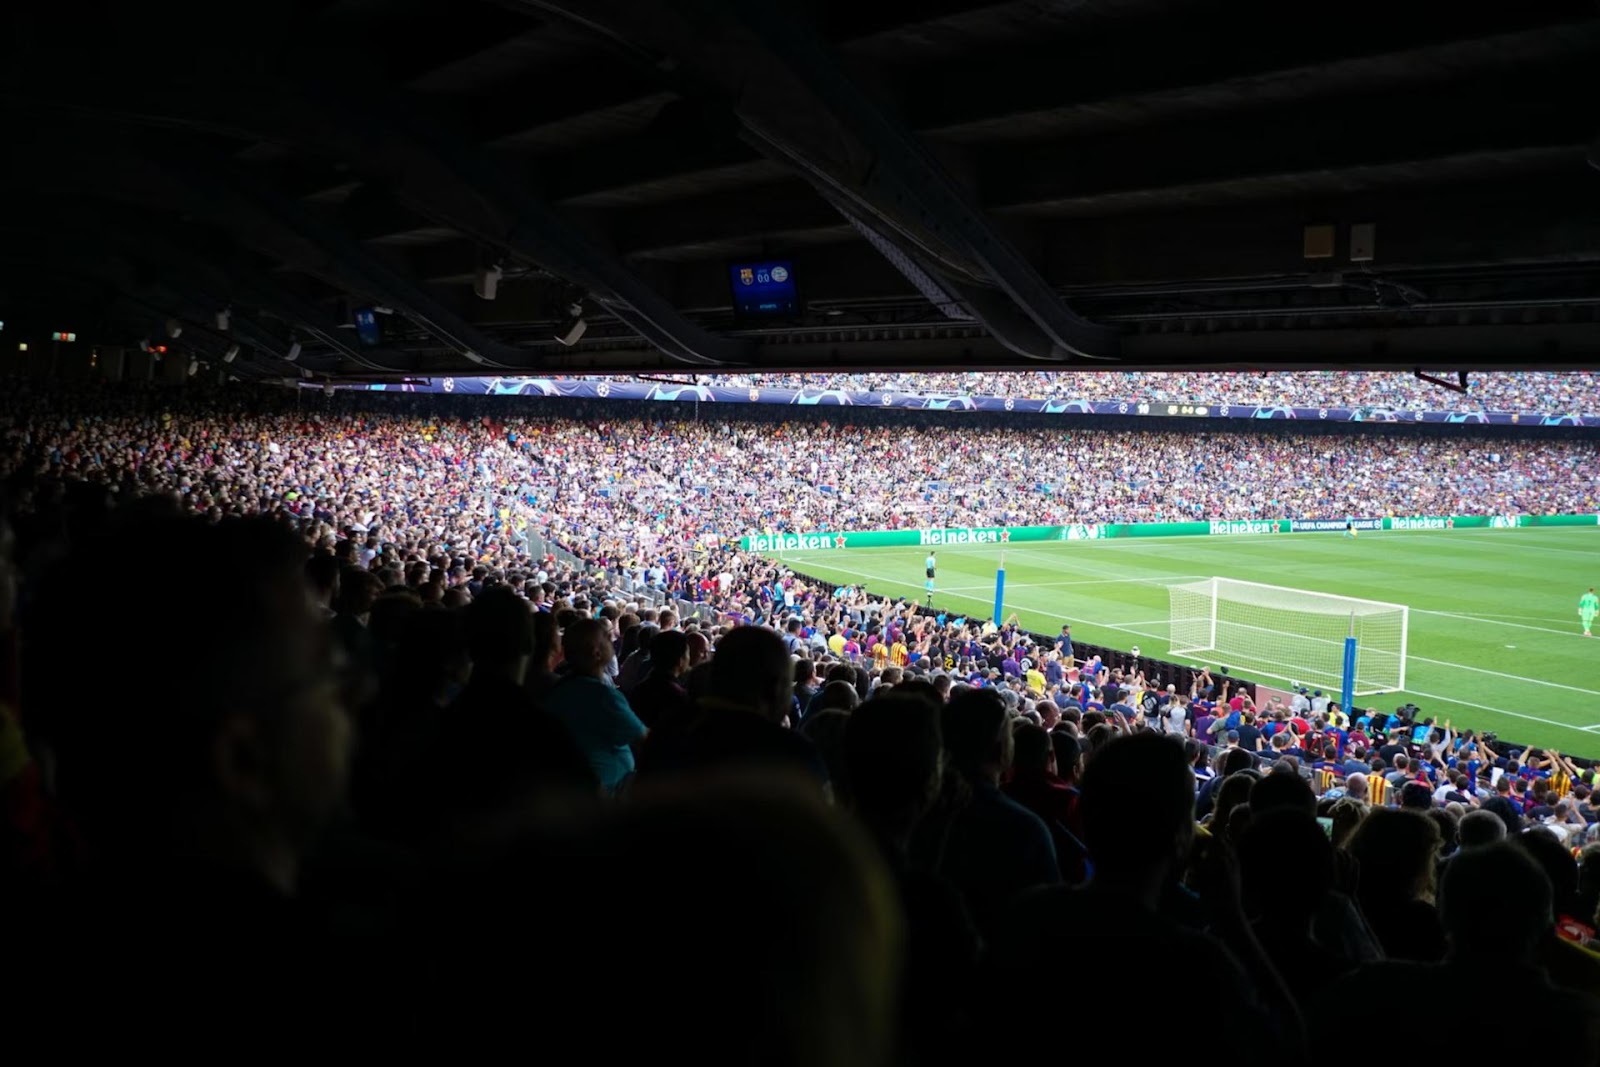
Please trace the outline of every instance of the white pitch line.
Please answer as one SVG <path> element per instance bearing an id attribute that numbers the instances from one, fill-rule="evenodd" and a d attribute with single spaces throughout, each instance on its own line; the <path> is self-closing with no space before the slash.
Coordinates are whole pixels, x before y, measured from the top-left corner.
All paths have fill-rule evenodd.
<path id="1" fill-rule="evenodd" d="M 1504 621 L 1508 616 L 1486 616 L 1413 608 L 1412 610 L 1420 614 L 1432 615 L 1477 622 L 1495 626 L 1517 628 L 1565 636 L 1581 638 L 1581 633 L 1576 630 L 1559 630 L 1548 627 L 1532 626 L 1522 623 Z"/>
<path id="2" fill-rule="evenodd" d="M 1514 543 L 1513 548 L 1518 551 L 1527 550 L 1569 555 L 1576 555 L 1593 558 L 1595 551 L 1561 548 L 1536 543 L 1523 539 Z M 1521 531 L 1501 529 L 1481 529 L 1475 530 L 1429 531 L 1409 531 L 1417 533 L 1434 533 L 1455 538 L 1492 537 L 1504 537 L 1508 534 L 1515 534 Z M 1416 539 L 1401 539 L 1400 543 L 1425 543 L 1421 537 Z M 1572 527 L 1574 531 L 1593 531 L 1588 527 Z M 1539 532 L 1554 532 L 1550 528 Z M 1386 531 L 1386 535 L 1397 531 Z"/>
<path id="3" fill-rule="evenodd" d="M 1532 616 L 1479 612 L 1466 612 L 1461 614 L 1472 617 L 1491 620 L 1498 619 L 1511 619 L 1552 623 L 1559 620 L 1544 616 Z M 1427 609 L 1414 609 L 1421 612 Z"/>
<path id="4" fill-rule="evenodd" d="M 1600 696 L 1600 691 L 1537 679 L 1529 678 L 1448 661 L 1443 661 L 1408 655 L 1409 660 L 1478 673 L 1517 681 L 1570 691 L 1593 696 Z"/>
<path id="5" fill-rule="evenodd" d="M 1473 708 L 1528 721 L 1532 721 L 1580 732 L 1589 732 L 1591 728 L 1577 726 L 1573 724 L 1513 711 L 1498 707 L 1490 706 L 1408 688 L 1403 692 L 1430 700 L 1437 700 Z"/>
<path id="6" fill-rule="evenodd" d="M 1600 724 L 1593 725 L 1580 728 L 1587 732 L 1600 732 Z"/>
<path id="7" fill-rule="evenodd" d="M 1458 670 L 1470 671 L 1511 680 L 1566 690 L 1599 697 L 1598 691 L 1450 662 L 1412 656 L 1412 660 Z M 1139 625 L 1155 625 L 1167 620 L 1125 624 L 1113 624 L 1097 620 L 1067 615 L 1052 610 L 1019 603 L 1014 607 L 1052 615 L 1061 619 L 1162 640 L 1169 640 L 1169 635 L 1138 629 Z M 1408 688 L 1405 692 L 1431 699 L 1442 700 L 1527 720 L 1575 729 L 1584 729 L 1570 724 L 1435 694 L 1429 694 Z M 915 584 L 896 577 L 891 577 L 825 564 L 829 569 L 864 578 L 889 582 L 910 587 Z M 962 594 L 948 594 L 975 603 L 983 603 L 983 598 Z"/>
<path id="8" fill-rule="evenodd" d="M 1007 583 L 1006 590 L 1023 589 L 1055 588 L 1092 585 L 1137 583 L 1150 584 L 1165 584 L 1203 579 L 1210 576 L 1187 575 L 1181 576 L 1146 578 L 1121 578 L 1091 579 L 1035 583 Z M 952 592 L 975 591 L 993 588 L 993 583 L 983 585 L 936 587 L 936 591 Z"/>

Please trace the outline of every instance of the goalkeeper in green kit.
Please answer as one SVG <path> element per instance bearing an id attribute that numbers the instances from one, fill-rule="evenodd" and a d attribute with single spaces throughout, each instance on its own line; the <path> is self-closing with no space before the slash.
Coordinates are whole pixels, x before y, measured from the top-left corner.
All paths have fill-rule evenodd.
<path id="1" fill-rule="evenodd" d="M 1600 597 L 1596 596 L 1595 587 L 1590 587 L 1586 593 L 1580 598 L 1578 610 L 1583 628 L 1583 632 L 1586 637 L 1592 636 L 1592 626 L 1597 614 L 1600 614 Z"/>

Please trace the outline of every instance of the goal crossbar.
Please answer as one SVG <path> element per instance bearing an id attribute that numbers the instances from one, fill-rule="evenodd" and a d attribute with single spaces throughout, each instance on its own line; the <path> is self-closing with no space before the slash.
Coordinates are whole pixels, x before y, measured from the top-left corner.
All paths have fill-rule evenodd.
<path id="1" fill-rule="evenodd" d="M 1234 666 L 1261 671 L 1280 678 L 1339 688 L 1344 680 L 1343 654 L 1346 637 L 1357 639 L 1354 693 L 1362 695 L 1404 689 L 1409 608 L 1405 605 L 1218 577 L 1169 586 L 1171 655 L 1209 654 Z"/>

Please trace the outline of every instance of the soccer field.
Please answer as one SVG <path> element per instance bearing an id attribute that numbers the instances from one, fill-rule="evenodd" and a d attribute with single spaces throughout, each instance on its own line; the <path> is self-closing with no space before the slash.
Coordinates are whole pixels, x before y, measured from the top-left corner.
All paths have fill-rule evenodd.
<path id="1" fill-rule="evenodd" d="M 1358 705 L 1389 709 L 1409 699 L 1440 719 L 1580 756 L 1600 758 L 1600 636 L 1584 639 L 1576 610 L 1579 596 L 1590 585 L 1600 586 L 1600 528 L 1433 531 L 1364 531 L 1353 541 L 1337 533 L 1223 537 L 1132 538 L 1004 545 L 1007 579 L 1005 604 L 1029 629 L 1054 634 L 1065 621 L 1079 640 L 1125 649 L 1137 643 L 1145 655 L 1168 659 L 1168 585 L 1217 576 L 1409 605 L 1408 689 L 1400 694 L 1358 698 Z M 787 552 L 773 555 L 799 571 L 841 583 L 863 583 L 872 592 L 922 599 L 924 546 Z M 1001 545 L 939 545 L 935 605 L 986 619 L 992 611 L 995 573 Z M 1240 676 L 1279 685 L 1291 680 L 1239 667 Z"/>

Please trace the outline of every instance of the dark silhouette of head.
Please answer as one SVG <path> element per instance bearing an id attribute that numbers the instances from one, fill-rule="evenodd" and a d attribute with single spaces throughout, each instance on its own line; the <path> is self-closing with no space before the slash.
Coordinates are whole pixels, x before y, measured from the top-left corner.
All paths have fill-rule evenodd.
<path id="1" fill-rule="evenodd" d="M 1314 816 L 1316 809 L 1316 797 L 1309 783 L 1294 771 L 1275 770 L 1254 783 L 1249 793 L 1249 806 L 1253 816 L 1277 808 L 1290 808 Z"/>
<path id="2" fill-rule="evenodd" d="M 44 580 L 32 616 L 31 673 L 50 684 L 31 693 L 35 722 L 56 753 L 58 791 L 100 856 L 175 855 L 248 871 L 292 890 L 300 856 L 342 799 L 351 728 L 338 701 L 327 630 L 315 619 L 302 576 L 306 550 L 291 533 L 265 520 L 228 520 L 213 526 L 201 520 L 158 517 L 118 525 L 102 538 L 86 540 Z M 102 587 L 108 566 L 120 575 L 115 596 Z"/>
<path id="3" fill-rule="evenodd" d="M 1441 841 L 1438 827 L 1425 816 L 1415 812 L 1395 809 L 1378 808 L 1371 811 L 1356 829 L 1349 843 L 1349 850 L 1361 864 L 1360 896 L 1365 900 L 1396 902 L 1419 899 L 1432 890 L 1437 856 Z"/>
<path id="4" fill-rule="evenodd" d="M 1553 896 L 1549 879 L 1527 851 L 1509 841 L 1462 850 L 1447 864 L 1440 900 L 1440 913 L 1449 941 L 1450 959 L 1479 963 L 1521 964 L 1530 961 L 1549 934 L 1554 922 Z"/>
<path id="5" fill-rule="evenodd" d="M 790 656 L 777 632 L 759 626 L 742 626 L 734 629 L 718 642 L 711 664 L 707 695 L 724 703 L 747 708 L 774 722 L 780 721 L 792 708 L 792 673 Z"/>
<path id="6" fill-rule="evenodd" d="M 996 781 L 1010 764 L 1012 756 L 1012 738 L 1006 706 L 998 694 L 990 689 L 971 689 L 953 698 L 945 707 L 943 717 L 944 742 L 951 766 L 970 781 Z"/>
<path id="7" fill-rule="evenodd" d="M 1095 869 L 1095 877 L 1140 883 L 1158 883 L 1187 855 L 1194 832 L 1194 781 L 1180 744 L 1152 732 L 1118 738 L 1104 746 L 1089 762 L 1083 775 L 1081 805 L 1086 841 Z"/>
<path id="8" fill-rule="evenodd" d="M 519 680 L 533 649 L 533 622 L 529 605 L 507 586 L 496 586 L 481 593 L 466 609 L 463 622 L 468 649 L 476 671 L 514 673 Z"/>
<path id="9" fill-rule="evenodd" d="M 1504 821 L 1497 814 L 1485 810 L 1479 809 L 1468 812 L 1463 818 L 1459 826 L 1460 848 L 1465 849 L 1498 843 L 1506 839 L 1507 833 Z"/>
<path id="10" fill-rule="evenodd" d="M 682 631 L 670 630 L 658 632 L 650 641 L 649 650 L 652 673 L 676 677 L 687 671 L 689 664 L 689 636 Z"/>
<path id="11" fill-rule="evenodd" d="M 1248 913 L 1308 925 L 1324 895 L 1334 886 L 1335 856 L 1332 843 L 1312 815 L 1291 804 L 1255 811 L 1252 795 L 1252 819 L 1237 840 L 1243 898 Z"/>
<path id="12" fill-rule="evenodd" d="M 1012 772 L 1017 779 L 1042 779 L 1051 766 L 1054 753 L 1050 735 L 1043 727 L 1029 722 L 1023 722 L 1013 732 L 1013 751 Z"/>

